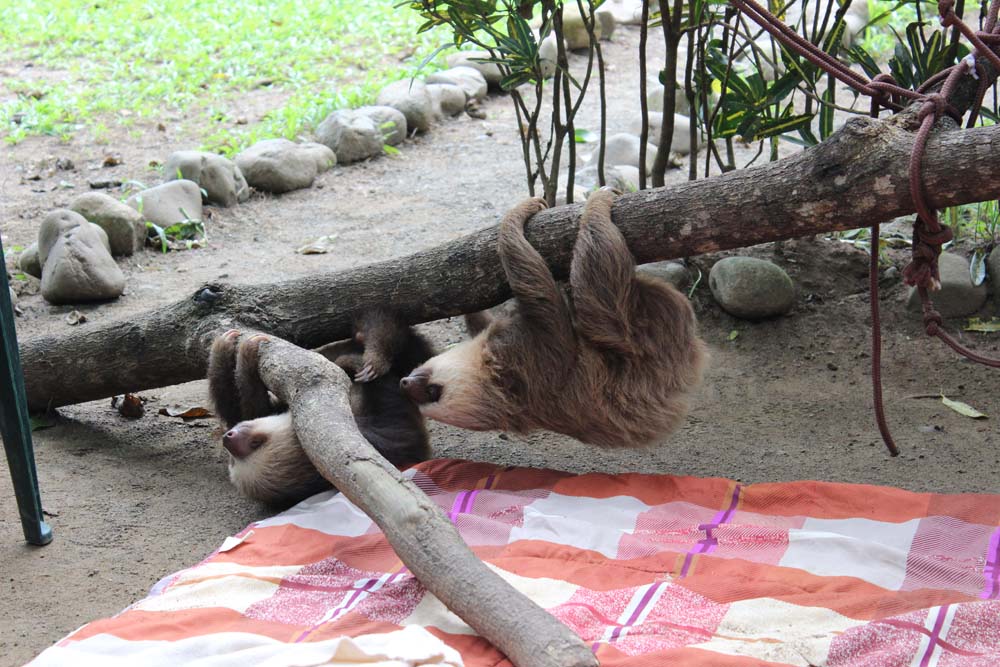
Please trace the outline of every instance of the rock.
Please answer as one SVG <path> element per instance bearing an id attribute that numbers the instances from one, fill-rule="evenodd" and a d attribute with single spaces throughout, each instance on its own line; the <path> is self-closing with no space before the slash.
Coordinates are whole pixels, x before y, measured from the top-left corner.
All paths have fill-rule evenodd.
<path id="1" fill-rule="evenodd" d="M 202 198 L 199 186 L 191 180 L 174 180 L 136 193 L 127 200 L 126 204 L 139 212 L 145 221 L 149 221 L 161 227 L 167 227 L 186 220 L 202 220 Z"/>
<path id="2" fill-rule="evenodd" d="M 594 163 L 579 170 L 575 174 L 574 184 L 588 192 L 595 190 L 600 187 L 596 162 L 595 159 Z M 628 183 L 617 166 L 605 166 L 605 185 L 613 187 L 622 192 L 628 191 Z"/>
<path id="3" fill-rule="evenodd" d="M 18 268 L 25 273 L 34 277 L 40 279 L 42 275 L 42 264 L 41 266 L 38 250 L 38 243 L 36 242 L 28 246 L 20 255 L 18 259 Z"/>
<path id="4" fill-rule="evenodd" d="M 573 203 L 580 203 L 586 200 L 589 194 L 589 191 L 582 187 L 575 184 L 573 190 L 574 196 Z M 567 204 L 566 189 L 564 185 L 556 191 L 556 205 L 559 206 Z"/>
<path id="5" fill-rule="evenodd" d="M 58 209 L 47 214 L 40 225 L 37 245 L 38 261 L 42 275 L 48 258 L 49 253 L 58 238 L 75 227 L 92 225 L 78 213 L 67 209 Z M 107 250 L 110 252 L 110 244 L 107 234 L 99 227 L 93 225 L 99 230 L 98 234 Z"/>
<path id="6" fill-rule="evenodd" d="M 557 68 L 558 56 L 558 42 L 554 33 L 550 33 L 539 45 L 539 56 L 543 77 L 547 79 L 553 77 Z"/>
<path id="7" fill-rule="evenodd" d="M 383 144 L 382 135 L 374 120 L 370 116 L 351 110 L 338 110 L 330 114 L 319 126 L 316 131 L 318 141 L 332 150 L 340 162 L 345 164 L 365 160 L 381 154 Z"/>
<path id="8" fill-rule="evenodd" d="M 487 96 L 488 86 L 486 79 L 480 71 L 472 67 L 460 65 L 455 67 L 428 75 L 425 80 L 427 84 L 438 83 L 446 83 L 460 86 L 464 91 L 468 99 L 482 100 Z"/>
<path id="9" fill-rule="evenodd" d="M 617 24 L 614 12 L 610 9 L 603 6 L 595 11 L 595 15 L 600 28 L 600 39 L 604 41 L 609 41 L 615 30 Z"/>
<path id="10" fill-rule="evenodd" d="M 312 148 L 306 148 L 286 139 L 271 139 L 261 141 L 246 149 L 236 157 L 236 162 L 249 185 L 259 190 L 278 194 L 311 186 L 318 172 L 316 151 Z"/>
<path id="11" fill-rule="evenodd" d="M 207 203 L 228 207 L 247 200 L 250 194 L 249 187 L 240 169 L 231 160 L 214 153 L 198 151 L 177 151 L 170 155 L 163 167 L 164 181 L 168 182 L 180 179 L 184 179 L 197 183 L 204 192 Z"/>
<path id="12" fill-rule="evenodd" d="M 674 113 L 674 129 L 671 144 L 671 151 L 685 155 L 689 154 L 691 150 L 690 133 L 690 119 L 686 116 Z M 649 141 L 655 146 L 658 142 L 661 133 L 663 113 L 650 111 L 648 115 L 649 129 Z M 637 113 L 633 118 L 629 126 L 629 132 L 638 137 L 641 131 L 641 113 Z"/>
<path id="13" fill-rule="evenodd" d="M 639 181 L 640 173 L 638 168 L 630 165 L 615 165 L 614 167 L 622 177 L 624 188 L 620 190 L 623 192 L 631 192 L 638 191 L 639 187 Z"/>
<path id="14" fill-rule="evenodd" d="M 112 255 L 130 255 L 143 248 L 147 234 L 144 219 L 135 209 L 112 197 L 102 193 L 93 192 L 78 196 L 70 204 L 70 210 L 77 212 L 90 222 L 102 228 L 107 234 Z"/>
<path id="15" fill-rule="evenodd" d="M 406 118 L 402 113 L 393 107 L 383 106 L 366 106 L 356 109 L 357 113 L 365 115 L 371 118 L 382 137 L 384 143 L 391 146 L 395 146 L 401 143 L 406 137 L 408 133 Z M 483 87 L 485 91 L 485 81 Z"/>
<path id="16" fill-rule="evenodd" d="M 626 25 L 640 25 L 642 20 L 642 0 L 610 0 L 602 5 L 601 10 L 605 11 L 611 14 L 617 24 Z M 650 12 L 654 11 L 651 5 Z"/>
<path id="17" fill-rule="evenodd" d="M 638 168 L 639 164 L 639 152 L 640 140 L 638 136 L 626 133 L 619 133 L 607 138 L 605 148 L 605 164 L 612 165 L 626 165 Z M 647 143 L 645 172 L 649 173 L 655 160 L 656 146 L 651 143 Z M 587 165 L 596 165 L 599 152 L 595 150 L 589 157 L 587 161 Z"/>
<path id="18" fill-rule="evenodd" d="M 664 89 L 657 79 L 651 78 L 647 80 L 647 109 L 650 111 L 662 112 L 663 108 L 663 99 Z M 690 111 L 689 105 L 682 84 L 676 83 L 674 107 L 675 113 L 687 117 Z M 714 106 L 717 100 L 717 95 L 713 91 L 709 96 L 709 102 L 710 108 Z M 632 121 L 636 123 L 639 121 Z"/>
<path id="19" fill-rule="evenodd" d="M 590 48 L 590 40 L 584 16 L 580 13 L 580 5 L 574 2 L 568 2 L 562 6 L 563 35 L 567 48 L 573 50 Z M 594 29 L 594 37 L 599 40 L 602 36 L 602 26 L 600 20 L 595 20 Z"/>
<path id="20" fill-rule="evenodd" d="M 739 318 L 754 320 L 783 314 L 789 311 L 794 303 L 795 293 L 794 284 L 782 268 L 768 261 L 750 257 L 728 257 L 717 262 L 710 271 L 709 285 L 714 298 L 724 310 Z"/>
<path id="21" fill-rule="evenodd" d="M 84 222 L 57 237 L 49 252 L 44 266 L 41 291 L 44 298 L 52 304 L 76 303 L 111 299 L 122 295 L 125 285 L 125 276 L 114 261 L 102 238 L 103 231 L 95 225 Z"/>
<path id="22" fill-rule="evenodd" d="M 989 254 L 986 261 L 987 273 L 988 279 L 993 291 L 994 299 L 1000 300 L 1000 246 L 996 246 Z"/>
<path id="23" fill-rule="evenodd" d="M 929 293 L 938 312 L 945 318 L 961 317 L 975 314 L 984 304 L 987 297 L 987 287 L 985 283 L 977 286 L 972 283 L 969 262 L 965 257 L 945 252 L 939 256 L 939 268 L 941 283 L 940 291 Z M 907 296 L 907 308 L 912 311 L 921 312 L 921 302 L 916 289 L 910 287 Z"/>
<path id="24" fill-rule="evenodd" d="M 467 99 L 464 91 L 460 86 L 453 84 L 427 84 L 427 90 L 431 97 L 433 107 L 436 114 L 442 117 L 454 116 L 464 111 Z"/>
<path id="25" fill-rule="evenodd" d="M 446 59 L 448 65 L 452 68 L 461 66 L 475 69 L 483 76 L 490 88 L 499 89 L 502 76 L 499 66 L 495 63 L 489 62 L 477 62 L 478 59 L 490 59 L 489 53 L 485 51 L 461 51 L 449 55 Z"/>
<path id="26" fill-rule="evenodd" d="M 408 130 L 413 131 L 426 132 L 430 127 L 433 114 L 433 106 L 431 97 L 424 82 L 408 79 L 404 79 L 390 84 L 383 88 L 377 99 L 377 104 L 381 106 L 390 106 L 402 112 L 406 118 Z"/>
<path id="27" fill-rule="evenodd" d="M 312 142 L 304 142 L 296 144 L 297 151 L 314 162 L 318 174 L 324 173 L 337 164 L 337 155 L 328 147 L 320 143 Z"/>
<path id="28" fill-rule="evenodd" d="M 638 273 L 655 278 L 672 285 L 678 289 L 684 289 L 690 282 L 690 274 L 687 268 L 682 263 L 671 261 L 661 261 L 638 266 L 636 270 Z"/>

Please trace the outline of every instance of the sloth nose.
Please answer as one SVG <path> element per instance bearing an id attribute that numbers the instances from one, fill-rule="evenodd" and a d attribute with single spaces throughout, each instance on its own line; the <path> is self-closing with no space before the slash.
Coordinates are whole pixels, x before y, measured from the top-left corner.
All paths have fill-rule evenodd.
<path id="1" fill-rule="evenodd" d="M 440 398 L 440 386 L 429 384 L 429 375 L 426 371 L 422 371 L 418 369 L 400 380 L 400 390 L 411 400 L 418 404 L 423 404 L 435 402 Z"/>
<path id="2" fill-rule="evenodd" d="M 242 459 L 247 457 L 253 450 L 249 436 L 238 428 L 234 428 L 228 432 L 223 436 L 223 445 L 228 452 L 237 459 Z"/>

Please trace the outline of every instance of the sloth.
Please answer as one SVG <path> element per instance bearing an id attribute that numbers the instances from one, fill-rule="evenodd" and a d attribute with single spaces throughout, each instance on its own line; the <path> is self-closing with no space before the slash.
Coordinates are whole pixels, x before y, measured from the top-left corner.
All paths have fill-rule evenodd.
<path id="1" fill-rule="evenodd" d="M 564 296 L 542 257 L 524 237 L 526 222 L 546 205 L 540 199 L 525 200 L 508 212 L 500 223 L 498 246 L 500 259 L 516 302 L 512 315 L 493 318 L 484 311 L 466 319 L 473 337 L 426 361 L 399 382 L 403 392 L 419 405 L 423 416 L 469 430 L 500 430 L 518 433 L 547 430 L 569 435 L 583 442 L 604 447 L 633 447 L 657 443 L 677 428 L 687 413 L 689 393 L 699 384 L 707 356 L 706 345 L 699 339 L 693 310 L 687 298 L 670 285 L 635 272 L 635 262 L 620 231 L 610 220 L 614 193 L 604 189 L 591 194 L 583 210 L 571 262 L 568 297 Z"/>
<path id="2" fill-rule="evenodd" d="M 269 394 L 257 371 L 259 342 L 253 339 L 241 340 L 240 331 L 231 330 L 215 339 L 210 352 L 208 375 L 210 395 L 218 416 L 228 430 L 223 437 L 223 444 L 229 454 L 228 470 L 231 481 L 243 495 L 273 505 L 288 505 L 331 487 L 310 462 L 297 439 L 288 409 Z M 317 351 L 354 377 L 348 397 L 360 433 L 392 464 L 403 467 L 428 459 L 430 453 L 424 420 L 416 406 L 404 396 L 399 387 L 400 379 L 435 354 L 431 346 L 422 336 L 412 331 L 398 316 L 385 310 L 370 310 L 356 321 L 354 338 L 324 346 Z"/>

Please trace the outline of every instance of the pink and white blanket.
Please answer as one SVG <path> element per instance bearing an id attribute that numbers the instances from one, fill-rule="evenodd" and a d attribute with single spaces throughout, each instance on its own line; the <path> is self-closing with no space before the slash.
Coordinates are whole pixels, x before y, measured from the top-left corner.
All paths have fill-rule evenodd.
<path id="1" fill-rule="evenodd" d="M 439 459 L 416 467 L 406 473 L 446 512 L 475 553 L 512 584 L 581 635 L 605 667 L 824 665 L 832 667 L 994 667 L 1000 660 L 1000 495 L 944 495 L 913 493 L 891 488 L 814 482 L 743 485 L 734 481 L 654 475 L 579 475 Z M 328 491 L 276 516 L 250 525 L 201 563 L 163 579 L 146 598 L 114 617 L 88 623 L 39 656 L 32 665 L 68 664 L 331 665 L 345 641 L 375 648 L 367 664 L 495 666 L 510 663 L 424 589 L 403 566 L 374 523 L 340 494 Z M 409 649 L 377 653 L 402 638 Z"/>

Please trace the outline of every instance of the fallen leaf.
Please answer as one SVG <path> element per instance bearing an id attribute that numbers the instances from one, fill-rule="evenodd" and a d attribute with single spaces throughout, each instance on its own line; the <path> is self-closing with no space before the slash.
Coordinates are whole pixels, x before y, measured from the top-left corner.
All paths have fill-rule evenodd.
<path id="1" fill-rule="evenodd" d="M 322 236 L 307 244 L 302 246 L 296 250 L 297 253 L 306 255 L 315 254 L 325 254 L 335 247 L 335 241 L 339 235 L 336 234 Z"/>
<path id="2" fill-rule="evenodd" d="M 40 430 L 54 426 L 56 423 L 55 417 L 48 415 L 44 415 L 40 416 L 29 416 L 29 422 L 31 431 L 35 431 Z"/>
<path id="3" fill-rule="evenodd" d="M 978 318 L 970 318 L 963 330 L 976 332 L 993 333 L 1000 332 L 1000 318 L 991 318 L 986 320 Z"/>
<path id="4" fill-rule="evenodd" d="M 729 341 L 733 341 L 740 335 L 740 331 L 736 329 L 734 329 L 729 333 L 728 338 Z"/>
<path id="5" fill-rule="evenodd" d="M 75 309 L 66 315 L 65 320 L 67 324 L 73 326 L 87 322 L 87 316 L 81 313 Z"/>
<path id="6" fill-rule="evenodd" d="M 941 402 L 954 411 L 965 416 L 975 419 L 986 419 L 987 416 L 964 402 L 952 400 L 941 394 Z"/>
<path id="7" fill-rule="evenodd" d="M 210 418 L 214 416 L 207 408 L 199 406 L 186 407 L 175 405 L 173 406 L 164 407 L 159 410 L 160 415 L 172 417 L 178 417 L 184 419 L 195 419 Z"/>
<path id="8" fill-rule="evenodd" d="M 109 154 L 104 157 L 102 164 L 103 167 L 112 167 L 120 165 L 122 163 L 122 159 L 120 155 L 116 154 Z"/>
<path id="9" fill-rule="evenodd" d="M 118 397 L 113 398 L 112 406 L 117 408 L 120 415 L 128 419 L 136 419 L 141 418 L 144 414 L 144 399 L 136 394 L 125 394 L 118 403 Z"/>

